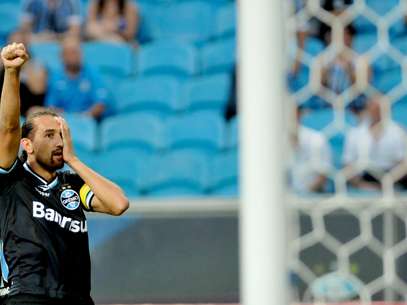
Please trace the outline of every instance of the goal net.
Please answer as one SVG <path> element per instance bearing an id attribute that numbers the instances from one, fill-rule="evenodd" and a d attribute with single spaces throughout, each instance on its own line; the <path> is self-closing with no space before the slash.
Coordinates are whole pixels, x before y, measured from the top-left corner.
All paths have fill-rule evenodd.
<path id="1" fill-rule="evenodd" d="M 288 61 L 289 123 L 289 144 L 291 148 L 289 179 L 289 256 L 291 292 L 293 302 L 398 302 L 407 300 L 407 243 L 406 238 L 407 190 L 405 182 L 407 149 L 406 142 L 407 110 L 406 64 L 407 46 L 407 2 L 400 0 L 341 0 L 335 1 L 291 0 L 287 8 L 290 14 L 286 24 L 287 36 Z"/>

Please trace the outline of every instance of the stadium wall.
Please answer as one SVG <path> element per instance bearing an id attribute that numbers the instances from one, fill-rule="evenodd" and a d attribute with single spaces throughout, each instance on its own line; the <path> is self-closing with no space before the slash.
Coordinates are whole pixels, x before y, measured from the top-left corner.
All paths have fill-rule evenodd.
<path id="1" fill-rule="evenodd" d="M 88 218 L 92 263 L 92 295 L 98 304 L 128 303 L 211 302 L 237 302 L 239 293 L 238 260 L 238 224 L 235 201 L 231 199 L 229 207 L 220 212 L 216 206 L 225 207 L 225 201 L 207 200 L 199 203 L 189 201 L 189 206 L 197 210 L 182 213 L 175 208 L 167 213 L 159 208 L 155 209 L 153 205 L 171 204 L 166 201 L 135 202 L 132 206 L 137 207 L 119 218 L 89 214 Z M 178 200 L 178 204 L 188 204 L 188 200 Z M 215 212 L 208 212 L 213 209 L 205 207 L 205 201 L 209 207 L 213 205 Z M 203 207 L 199 213 L 198 206 Z M 235 205 L 235 212 L 231 207 Z M 154 212 L 161 210 L 159 214 Z"/>

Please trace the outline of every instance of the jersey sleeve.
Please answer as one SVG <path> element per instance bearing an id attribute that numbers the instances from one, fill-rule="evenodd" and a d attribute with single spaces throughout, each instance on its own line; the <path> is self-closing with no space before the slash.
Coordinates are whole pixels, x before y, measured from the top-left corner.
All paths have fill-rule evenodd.
<path id="1" fill-rule="evenodd" d="M 90 187 L 85 183 L 79 175 L 70 173 L 65 175 L 67 175 L 67 182 L 69 182 L 78 193 L 80 198 L 81 203 L 81 207 L 86 211 L 93 211 L 92 204 L 92 199 L 94 198 L 94 194 Z"/>
<path id="2" fill-rule="evenodd" d="M 0 167 L 0 195 L 6 193 L 11 187 L 14 184 L 18 177 L 18 170 L 19 166 L 21 166 L 20 162 L 17 158 L 16 160 L 11 167 L 7 169 L 3 168 Z"/>

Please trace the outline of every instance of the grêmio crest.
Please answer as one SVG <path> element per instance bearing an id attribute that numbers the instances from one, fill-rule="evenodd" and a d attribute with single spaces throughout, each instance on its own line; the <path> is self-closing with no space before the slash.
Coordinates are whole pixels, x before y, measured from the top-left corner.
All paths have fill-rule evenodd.
<path id="1" fill-rule="evenodd" d="M 71 210 L 76 210 L 80 205 L 80 198 L 77 192 L 70 188 L 66 187 L 65 186 L 60 194 L 60 201 L 63 206 L 67 209 L 73 211 Z"/>

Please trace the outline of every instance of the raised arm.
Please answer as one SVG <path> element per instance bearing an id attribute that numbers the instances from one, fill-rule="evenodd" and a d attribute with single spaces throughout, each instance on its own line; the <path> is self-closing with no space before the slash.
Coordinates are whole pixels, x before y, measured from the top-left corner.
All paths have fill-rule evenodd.
<path id="1" fill-rule="evenodd" d="M 3 87 L 1 96 L 0 109 L 0 167 L 4 169 L 10 168 L 17 157 L 21 135 L 19 118 L 20 116 L 20 97 L 19 93 L 20 81 L 19 76 L 22 65 L 27 61 L 28 57 L 24 45 L 13 43 L 3 48 L 1 52 L 1 57 L 5 71 Z"/>
<path id="2" fill-rule="evenodd" d="M 66 123 L 62 118 L 58 118 L 60 126 L 63 142 L 63 156 L 64 160 L 85 182 L 90 188 L 94 194 L 92 201 L 92 207 L 94 211 L 114 215 L 120 215 L 126 211 L 129 205 L 129 202 L 121 188 L 109 180 L 89 168 L 76 157 L 73 151 L 71 138 L 69 129 Z"/>

